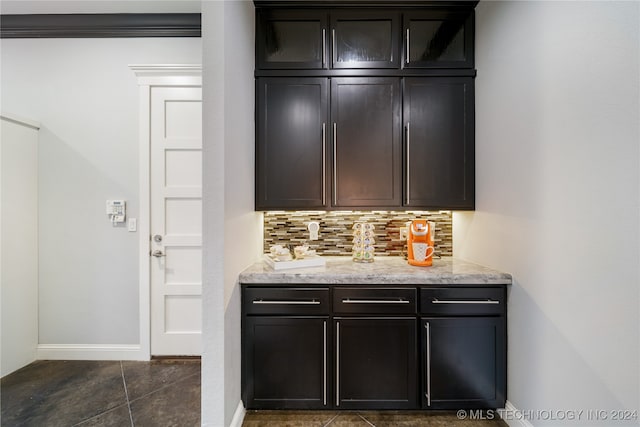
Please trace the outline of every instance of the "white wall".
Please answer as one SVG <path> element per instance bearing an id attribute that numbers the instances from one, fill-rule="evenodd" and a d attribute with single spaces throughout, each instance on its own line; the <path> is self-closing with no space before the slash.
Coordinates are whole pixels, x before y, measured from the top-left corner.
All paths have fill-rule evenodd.
<path id="1" fill-rule="evenodd" d="M 224 2 L 207 1 L 202 3 L 203 79 L 203 339 L 201 396 L 202 426 L 224 426 L 225 391 L 224 340 L 224 241 L 225 237 L 224 216 L 225 167 L 224 162 L 225 148 L 225 90 L 224 45 L 225 41 Z"/>
<path id="2" fill-rule="evenodd" d="M 126 198 L 129 217 L 138 217 L 138 90 L 136 77 L 127 65 L 151 63 L 199 63 L 201 59 L 201 41 L 197 38 L 138 38 L 134 39 L 8 39 L 1 40 L 1 100 L 3 109 L 41 122 L 39 161 L 39 267 L 40 274 L 39 311 L 40 344 L 67 344 L 139 344 L 138 293 L 138 234 L 127 232 L 126 227 L 112 227 L 105 213 L 105 199 Z"/>
<path id="3" fill-rule="evenodd" d="M 476 17 L 476 179 L 477 197 L 476 212 L 454 214 L 454 255 L 510 272 L 515 277 L 508 305 L 508 400 L 521 410 L 639 410 L 640 266 L 640 77 L 640 2 L 479 2 Z M 533 425 L 563 425 L 559 420 L 547 421 L 533 417 Z M 593 425 L 624 425 L 610 420 Z M 586 411 L 580 421 L 588 425 Z"/>
<path id="4" fill-rule="evenodd" d="M 252 1 L 225 1 L 225 85 L 227 89 L 225 99 L 225 240 L 224 244 L 225 262 L 224 268 L 225 304 L 225 425 L 229 425 L 241 399 L 241 327 L 241 298 L 237 275 L 252 263 L 258 261 L 262 251 L 262 214 L 254 211 L 255 128 L 254 121 L 255 82 L 254 77 L 255 8 Z"/>
<path id="5" fill-rule="evenodd" d="M 262 217 L 254 209 L 254 9 L 252 1 L 203 2 L 203 79 L 205 116 L 210 119 L 205 125 L 204 133 L 205 147 L 204 206 L 205 278 L 204 299 L 205 309 L 202 401 L 204 425 L 229 425 L 240 401 L 240 292 L 237 280 L 239 272 L 258 259 L 261 252 L 261 237 Z"/>
<path id="6" fill-rule="evenodd" d="M 0 268 L 1 334 L 0 378 L 36 360 L 36 348 L 38 341 L 38 272 L 37 268 L 38 260 L 37 218 L 38 202 L 38 124 L 9 117 L 2 116 L 0 123 L 0 219 Z"/>

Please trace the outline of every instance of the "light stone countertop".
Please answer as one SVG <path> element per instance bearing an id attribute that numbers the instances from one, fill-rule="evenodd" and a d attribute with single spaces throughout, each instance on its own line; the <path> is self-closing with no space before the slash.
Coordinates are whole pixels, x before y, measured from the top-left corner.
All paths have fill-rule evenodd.
<path id="1" fill-rule="evenodd" d="M 506 285 L 512 284 L 512 278 L 510 274 L 490 269 L 483 266 L 458 259 L 447 257 L 434 260 L 433 265 L 429 267 L 417 267 L 409 265 L 406 260 L 400 257 L 376 257 L 373 263 L 357 263 L 352 261 L 351 257 L 326 256 L 326 266 L 322 267 L 301 268 L 281 270 L 274 270 L 264 262 L 257 262 L 240 273 L 238 281 L 242 284 L 265 284 L 269 285 L 278 284 L 312 284 L 387 285 Z"/>

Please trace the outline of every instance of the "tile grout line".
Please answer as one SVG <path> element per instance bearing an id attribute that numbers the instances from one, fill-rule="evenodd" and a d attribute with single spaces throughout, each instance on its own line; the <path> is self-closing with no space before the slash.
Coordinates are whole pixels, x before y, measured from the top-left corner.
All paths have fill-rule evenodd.
<path id="1" fill-rule="evenodd" d="M 87 423 L 88 422 L 118 409 L 122 406 L 124 406 L 124 404 L 120 405 L 119 405 L 100 413 L 83 420 L 77 423 L 72 425 L 72 427 L 82 426 L 82 425 Z"/>
<path id="2" fill-rule="evenodd" d="M 197 375 L 201 375 L 201 373 L 194 373 L 178 380 L 164 385 L 156 389 L 146 393 L 134 399 L 132 402 L 135 402 L 157 392 L 165 389 L 185 380 L 195 376 Z"/>
<path id="3" fill-rule="evenodd" d="M 368 420 L 362 415 L 359 413 L 357 413 L 358 416 L 368 424 L 372 427 L 375 427 L 375 425 Z"/>
<path id="4" fill-rule="evenodd" d="M 340 414 L 341 413 L 336 413 L 329 421 L 323 424 L 323 427 L 326 427 L 330 425 Z"/>
<path id="5" fill-rule="evenodd" d="M 130 401 L 128 395 L 127 387 L 124 372 L 122 361 L 120 361 L 121 372 L 124 388 L 127 405 L 131 424 L 131 427 L 134 427 L 134 425 L 131 408 Z"/>

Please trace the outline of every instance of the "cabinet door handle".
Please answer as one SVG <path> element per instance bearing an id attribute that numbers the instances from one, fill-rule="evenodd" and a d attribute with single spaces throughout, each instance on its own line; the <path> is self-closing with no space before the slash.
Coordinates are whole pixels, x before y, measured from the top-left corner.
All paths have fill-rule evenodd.
<path id="1" fill-rule="evenodd" d="M 322 32 L 322 68 L 324 68 L 326 63 L 326 31 L 323 27 Z"/>
<path id="2" fill-rule="evenodd" d="M 335 29 L 332 29 L 332 65 L 335 66 L 336 61 L 336 57 L 335 38 Z"/>
<path id="3" fill-rule="evenodd" d="M 432 303 L 433 304 L 498 304 L 501 302 L 499 301 L 490 299 L 482 300 L 440 300 L 436 298 L 433 298 Z"/>
<path id="4" fill-rule="evenodd" d="M 340 324 L 338 320 L 336 323 L 336 406 L 339 406 L 339 401 L 340 401 L 339 397 L 340 383 L 340 362 L 339 364 L 340 356 Z"/>
<path id="5" fill-rule="evenodd" d="M 333 122 L 333 190 L 334 206 L 337 205 L 337 147 L 337 126 L 336 122 Z"/>
<path id="6" fill-rule="evenodd" d="M 426 391 L 425 395 L 427 400 L 427 405 L 430 406 L 431 404 L 431 382 L 430 384 L 431 377 L 430 354 L 430 346 L 431 348 L 430 339 L 430 326 L 429 322 L 425 322 L 426 334 L 426 356 L 425 354 L 426 360 Z"/>
<path id="7" fill-rule="evenodd" d="M 324 381 L 323 390 L 323 402 L 326 407 L 327 403 L 327 323 L 326 319 L 323 323 L 323 332 L 324 336 L 323 345 L 323 377 Z"/>
<path id="8" fill-rule="evenodd" d="M 326 123 L 323 122 L 322 125 L 322 205 L 325 206 L 326 204 Z"/>
<path id="9" fill-rule="evenodd" d="M 410 124 L 411 123 L 407 122 L 406 127 L 406 204 L 409 205 L 410 203 Z"/>
<path id="10" fill-rule="evenodd" d="M 313 299 L 315 300 L 266 300 L 260 299 L 258 300 L 253 300 L 252 302 L 253 304 L 274 305 L 320 305 L 321 303 L 320 301 Z"/>
<path id="11" fill-rule="evenodd" d="M 409 45 L 410 37 L 410 31 L 408 27 L 406 30 L 406 64 L 409 64 L 410 60 L 410 49 Z"/>
<path id="12" fill-rule="evenodd" d="M 408 304 L 411 302 L 401 298 L 397 300 L 367 300 L 351 299 L 347 298 L 342 300 L 342 303 L 347 304 Z"/>

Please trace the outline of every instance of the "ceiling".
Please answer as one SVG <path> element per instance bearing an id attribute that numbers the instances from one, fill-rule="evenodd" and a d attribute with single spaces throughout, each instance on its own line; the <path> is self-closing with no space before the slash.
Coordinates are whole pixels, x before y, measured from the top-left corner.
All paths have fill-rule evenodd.
<path id="1" fill-rule="evenodd" d="M 187 0 L 112 0 L 108 1 L 100 0 L 68 0 L 64 1 L 50 0 L 31 1 L 27 0 L 0 0 L 0 14 L 62 14 L 85 13 L 201 13 L 201 1 Z"/>

